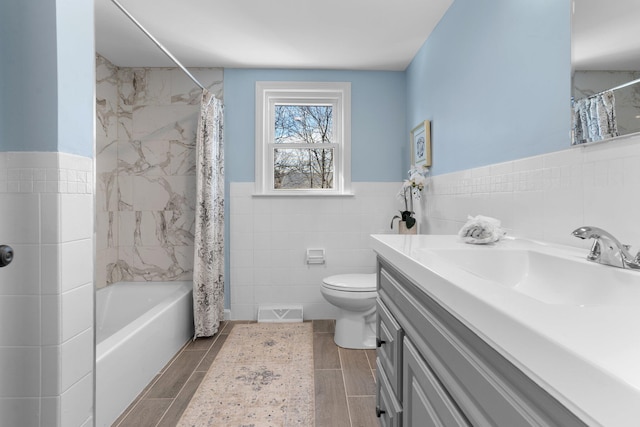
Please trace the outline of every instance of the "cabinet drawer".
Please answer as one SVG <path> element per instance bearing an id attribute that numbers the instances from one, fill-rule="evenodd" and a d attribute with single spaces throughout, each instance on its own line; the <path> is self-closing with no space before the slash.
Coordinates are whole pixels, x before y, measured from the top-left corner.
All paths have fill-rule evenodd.
<path id="1" fill-rule="evenodd" d="M 401 427 L 402 408 L 397 399 L 392 388 L 384 368 L 381 364 L 380 360 L 378 357 L 376 360 L 377 369 L 376 374 L 376 385 L 377 389 L 376 398 L 376 409 L 380 422 L 380 426 L 385 427 Z"/>
<path id="2" fill-rule="evenodd" d="M 434 426 L 461 427 L 470 427 L 470 425 L 456 404 L 451 398 L 440 382 L 412 344 L 409 339 L 405 338 L 403 356 L 403 423 L 405 427 L 419 426 L 426 427 Z"/>
<path id="3" fill-rule="evenodd" d="M 402 343 L 403 333 L 401 327 L 393 317 L 387 307 L 382 300 L 377 299 L 377 326 L 376 330 L 378 342 L 377 355 L 380 362 L 387 373 L 392 389 L 396 396 L 399 396 L 401 389 L 400 385 L 402 377 L 401 366 L 402 368 Z"/>

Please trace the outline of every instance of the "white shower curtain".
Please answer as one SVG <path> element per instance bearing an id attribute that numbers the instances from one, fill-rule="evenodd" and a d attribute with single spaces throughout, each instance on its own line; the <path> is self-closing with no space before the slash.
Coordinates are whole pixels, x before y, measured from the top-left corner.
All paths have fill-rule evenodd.
<path id="1" fill-rule="evenodd" d="M 198 125 L 196 145 L 196 159 L 197 193 L 196 197 L 193 287 L 195 338 L 212 336 L 217 332 L 224 313 L 224 162 L 223 139 L 223 103 L 204 88 L 201 103 L 201 109 Z"/>

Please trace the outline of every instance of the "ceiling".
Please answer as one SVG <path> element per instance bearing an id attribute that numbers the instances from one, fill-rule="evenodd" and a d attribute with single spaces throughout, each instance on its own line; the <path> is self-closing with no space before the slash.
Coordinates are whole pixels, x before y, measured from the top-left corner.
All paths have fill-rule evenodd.
<path id="1" fill-rule="evenodd" d="M 582 70 L 640 70 L 640 0 L 573 0 L 574 12 L 572 26 L 572 62 L 575 69 Z"/>
<path id="2" fill-rule="evenodd" d="M 454 0 L 325 0 L 321 2 L 306 0 L 118 0 L 122 5 L 161 43 L 187 67 L 389 70 L 401 71 L 405 69 Z M 118 66 L 135 67 L 162 67 L 175 65 L 109 0 L 95 0 L 96 51 Z"/>
<path id="3" fill-rule="evenodd" d="M 327 0 L 321 1 L 300 0 L 118 0 L 135 18 L 187 67 L 383 70 L 404 71 L 454 0 Z M 640 70 L 640 0 L 572 0 L 574 5 L 572 29 L 572 57 L 574 69 L 611 70 Z M 95 0 L 96 51 L 116 65 L 131 67 L 162 67 L 175 65 L 109 0 Z"/>

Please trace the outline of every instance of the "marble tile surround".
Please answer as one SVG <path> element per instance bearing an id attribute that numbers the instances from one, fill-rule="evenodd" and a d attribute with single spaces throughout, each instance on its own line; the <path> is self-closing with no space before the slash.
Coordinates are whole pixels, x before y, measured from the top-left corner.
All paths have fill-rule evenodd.
<path id="1" fill-rule="evenodd" d="M 96 284 L 98 288 L 119 281 L 144 281 L 189 280 L 192 274 L 195 195 L 195 139 L 201 90 L 178 68 L 118 68 L 98 54 L 96 61 L 96 101 L 97 109 L 96 176 L 97 241 Z M 211 91 L 221 98 L 222 94 L 223 69 L 219 68 L 189 70 Z"/>

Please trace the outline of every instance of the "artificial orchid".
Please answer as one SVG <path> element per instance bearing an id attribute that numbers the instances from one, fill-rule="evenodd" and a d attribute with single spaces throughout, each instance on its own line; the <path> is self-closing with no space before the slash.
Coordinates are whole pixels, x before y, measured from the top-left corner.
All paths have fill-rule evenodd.
<path id="1" fill-rule="evenodd" d="M 404 200 L 405 210 L 400 212 L 401 216 L 396 215 L 392 218 L 391 227 L 393 229 L 393 221 L 396 219 L 400 219 L 401 221 L 405 221 L 407 229 L 411 228 L 415 225 L 416 220 L 413 216 L 415 212 L 413 210 L 413 199 L 420 200 L 422 191 L 427 185 L 427 176 L 430 170 L 425 166 L 419 166 L 412 165 L 411 169 L 408 172 L 409 179 L 405 180 L 397 196 L 399 199 Z"/>

